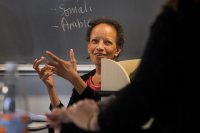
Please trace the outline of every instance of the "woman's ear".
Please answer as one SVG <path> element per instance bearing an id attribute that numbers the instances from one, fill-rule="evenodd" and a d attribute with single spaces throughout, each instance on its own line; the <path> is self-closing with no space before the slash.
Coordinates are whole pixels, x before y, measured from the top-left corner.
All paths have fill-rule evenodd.
<path id="1" fill-rule="evenodd" d="M 118 56 L 120 53 L 122 49 L 121 48 L 117 48 L 116 52 L 115 53 L 115 57 L 119 57 Z"/>
<path id="2" fill-rule="evenodd" d="M 87 45 L 88 54 L 90 54 L 89 46 L 89 42 Z"/>

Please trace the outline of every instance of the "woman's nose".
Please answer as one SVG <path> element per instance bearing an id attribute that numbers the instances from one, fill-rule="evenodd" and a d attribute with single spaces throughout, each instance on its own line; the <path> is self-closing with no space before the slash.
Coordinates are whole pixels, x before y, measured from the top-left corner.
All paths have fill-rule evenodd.
<path id="1" fill-rule="evenodd" d="M 101 41 L 100 41 L 97 46 L 97 49 L 100 50 L 104 49 L 104 43 Z"/>

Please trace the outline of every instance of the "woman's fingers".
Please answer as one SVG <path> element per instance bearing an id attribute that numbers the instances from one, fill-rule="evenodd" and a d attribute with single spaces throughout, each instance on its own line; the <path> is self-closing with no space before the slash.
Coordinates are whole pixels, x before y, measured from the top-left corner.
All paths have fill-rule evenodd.
<path id="1" fill-rule="evenodd" d="M 59 62 L 60 64 L 64 61 L 63 60 L 55 55 L 49 51 L 46 51 L 46 55 L 47 54 L 55 61 L 57 62 L 52 62 L 50 61 L 45 58 L 45 60 L 44 61 L 48 64 L 52 66 L 55 66 L 56 67 Z"/>
<path id="2" fill-rule="evenodd" d="M 70 61 L 74 69 L 77 71 L 77 67 L 74 51 L 73 53 L 73 49 L 70 49 Z"/>
<path id="3" fill-rule="evenodd" d="M 34 61 L 33 68 L 38 72 L 40 72 L 40 70 L 39 66 L 43 60 L 42 58 L 38 59 L 35 59 Z"/>
<path id="4" fill-rule="evenodd" d="M 40 76 L 41 80 L 45 80 L 49 78 L 48 77 L 53 75 L 53 72 L 44 72 L 44 73 L 41 77 Z"/>
<path id="5" fill-rule="evenodd" d="M 51 66 L 55 67 L 59 64 L 56 62 L 54 62 L 49 60 L 45 57 L 41 57 L 45 63 Z"/>
<path id="6" fill-rule="evenodd" d="M 45 65 L 41 70 L 41 74 L 39 75 L 42 77 L 39 77 L 43 80 L 45 80 L 50 76 L 54 74 L 56 70 L 55 69 L 53 66 L 50 66 L 46 64 Z"/>
<path id="7" fill-rule="evenodd" d="M 45 66 L 41 69 L 41 73 L 43 73 L 47 71 L 49 72 L 53 72 L 56 71 L 56 68 L 47 64 L 45 64 Z"/>

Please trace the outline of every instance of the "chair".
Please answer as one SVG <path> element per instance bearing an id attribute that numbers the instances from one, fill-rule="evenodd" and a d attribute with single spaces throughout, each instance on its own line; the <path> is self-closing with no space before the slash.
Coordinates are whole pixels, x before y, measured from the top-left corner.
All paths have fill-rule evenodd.
<path id="1" fill-rule="evenodd" d="M 125 69 L 125 70 L 129 76 L 130 78 L 130 74 L 135 71 L 139 64 L 141 60 L 142 59 L 134 59 L 130 60 L 125 60 L 117 62 Z"/>
<path id="2" fill-rule="evenodd" d="M 119 91 L 122 88 L 131 82 L 130 77 L 129 77 L 131 73 L 135 71 L 139 64 L 141 60 L 140 59 L 126 60 L 117 62 L 110 59 L 102 59 L 101 62 L 101 96 L 106 96 Z"/>

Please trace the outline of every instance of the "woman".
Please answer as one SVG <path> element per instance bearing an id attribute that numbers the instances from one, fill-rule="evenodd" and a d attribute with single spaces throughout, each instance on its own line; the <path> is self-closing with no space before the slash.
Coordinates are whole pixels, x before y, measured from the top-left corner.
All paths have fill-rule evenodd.
<path id="1" fill-rule="evenodd" d="M 142 60 L 132 83 L 123 89 L 117 97 L 106 107 L 102 111 L 94 100 L 86 100 L 80 101 L 74 105 L 64 110 L 55 109 L 52 113 L 47 114 L 49 121 L 52 126 L 55 121 L 56 120 L 64 122 L 72 122 L 79 127 L 88 131 L 114 132 L 124 132 L 129 131 L 139 133 L 166 133 L 199 132 L 198 119 L 199 113 L 198 109 L 199 101 L 198 90 L 199 86 L 198 79 L 194 78 L 194 74 L 197 74 L 198 69 L 197 64 L 198 56 L 196 56 L 198 47 L 200 43 L 199 34 L 198 34 L 200 27 L 200 0 L 168 0 L 163 9 L 163 11 L 157 18 L 152 26 L 150 35 Z M 192 59 L 193 63 L 188 63 L 188 59 Z M 193 51 L 189 55 L 187 51 Z"/>
<path id="2" fill-rule="evenodd" d="M 111 19 L 105 18 L 102 18 L 91 21 L 89 24 L 89 27 L 87 31 L 87 35 L 88 51 L 89 57 L 96 67 L 96 69 L 82 76 L 80 76 L 76 70 L 76 62 L 73 50 L 70 50 L 70 61 L 66 61 L 59 58 L 49 51 L 45 52 L 54 60 L 54 62 L 47 60 L 44 56 L 40 59 L 35 59 L 33 67 L 39 75 L 47 87 L 49 95 L 51 102 L 51 109 L 57 107 L 63 107 L 63 105 L 60 101 L 56 89 L 52 75 L 54 73 L 62 77 L 70 82 L 74 87 L 72 95 L 69 101 L 68 106 L 69 106 L 78 101 L 82 99 L 87 98 L 93 99 L 96 101 L 100 100 L 100 97 L 96 91 L 99 91 L 101 87 L 101 59 L 106 58 L 115 60 L 119 55 L 123 47 L 124 39 L 122 26 L 117 22 Z M 43 60 L 46 64 L 45 67 L 40 69 L 39 66 Z"/>

